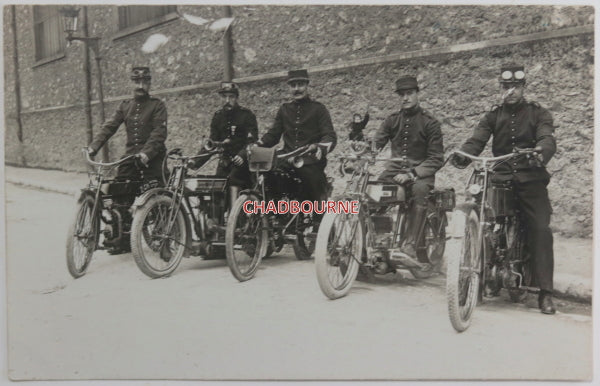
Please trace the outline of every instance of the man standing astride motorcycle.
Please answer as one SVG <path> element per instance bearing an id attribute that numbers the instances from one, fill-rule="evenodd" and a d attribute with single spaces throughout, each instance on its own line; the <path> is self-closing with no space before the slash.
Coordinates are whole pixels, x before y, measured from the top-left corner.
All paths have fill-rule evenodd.
<path id="1" fill-rule="evenodd" d="M 297 175 L 302 181 L 305 191 L 300 193 L 303 199 L 314 201 L 327 200 L 327 180 L 324 170 L 327 164 L 326 156 L 336 145 L 337 137 L 327 108 L 321 103 L 311 99 L 308 94 L 309 77 L 306 69 L 288 71 L 288 82 L 293 100 L 280 106 L 271 129 L 256 143 L 260 146 L 267 147 L 275 146 L 283 136 L 284 145 L 283 152 L 289 152 L 305 145 L 311 144 L 315 145 L 316 153 L 304 156 L 304 165 L 296 170 Z"/>
<path id="2" fill-rule="evenodd" d="M 524 157 L 499 166 L 494 179 L 512 181 L 518 204 L 524 215 L 528 238 L 528 248 L 532 255 L 534 276 L 540 288 L 538 303 L 542 313 L 555 314 L 555 308 L 552 300 L 553 282 L 553 236 L 550 228 L 551 206 L 547 189 L 550 177 L 545 167 L 556 151 L 556 143 L 552 115 L 537 103 L 527 101 L 524 97 L 525 79 L 524 66 L 511 64 L 501 67 L 502 104 L 496 106 L 482 118 L 472 135 L 461 148 L 464 152 L 478 156 L 483 150 L 490 137 L 493 136 L 492 149 L 494 157 L 511 153 L 516 148 L 532 148 L 536 147 L 540 149 L 539 159 L 528 160 Z M 464 167 L 470 163 L 470 159 L 456 154 L 451 161 L 455 166 Z"/>
<path id="3" fill-rule="evenodd" d="M 133 82 L 134 99 L 126 100 L 121 103 L 112 117 L 104 123 L 100 131 L 88 147 L 88 153 L 93 157 L 98 151 L 118 129 L 123 122 L 126 126 L 127 139 L 126 146 L 126 155 L 136 155 L 146 168 L 140 170 L 132 162 L 119 165 L 117 178 L 137 178 L 142 177 L 146 181 L 156 180 L 162 183 L 162 163 L 166 152 L 165 141 L 167 137 L 167 110 L 165 104 L 160 99 L 149 96 L 151 81 L 150 69 L 146 67 L 134 67 L 130 77 Z"/>
<path id="4" fill-rule="evenodd" d="M 381 150 L 389 140 L 391 143 L 392 157 L 405 159 L 402 161 L 389 163 L 383 173 L 379 176 L 379 180 L 402 185 L 409 189 L 413 199 L 409 214 L 407 229 L 407 236 L 403 245 L 401 251 L 413 258 L 417 258 L 416 250 L 417 238 L 419 231 L 424 224 L 428 193 L 434 188 L 435 174 L 443 164 L 443 139 L 439 121 L 419 106 L 419 90 L 417 79 L 411 76 L 403 76 L 396 81 L 396 93 L 401 97 L 401 110 L 388 117 L 377 131 L 374 138 L 376 149 Z"/>
<path id="5" fill-rule="evenodd" d="M 125 123 L 127 136 L 126 147 L 126 155 L 136 155 L 136 160 L 122 163 L 118 168 L 116 179 L 144 180 L 144 189 L 162 185 L 162 165 L 166 152 L 165 141 L 167 137 L 167 110 L 165 104 L 160 100 L 149 95 L 151 83 L 150 69 L 146 67 L 134 67 L 130 77 L 133 83 L 134 98 L 121 103 L 112 117 L 104 123 L 101 129 L 87 149 L 89 155 L 94 156 L 98 151 L 118 129 L 122 123 Z M 130 252 L 129 234 L 125 235 L 117 244 L 109 246 L 108 251 L 111 255 Z M 118 210 L 123 220 L 123 224 L 130 223 L 131 215 L 128 210 L 124 210 L 132 204 L 128 197 L 126 202 L 119 202 L 121 199 L 115 199 L 115 203 L 119 204 Z"/>
<path id="6" fill-rule="evenodd" d="M 220 177 L 228 177 L 230 204 L 230 208 L 237 198 L 240 188 L 249 187 L 251 183 L 250 174 L 247 167 L 243 167 L 243 158 L 237 154 L 244 151 L 247 144 L 255 142 L 258 137 L 258 132 L 256 116 L 252 111 L 238 104 L 239 88 L 234 82 L 222 82 L 218 92 L 222 98 L 223 108 L 214 113 L 210 126 L 210 140 L 219 142 L 227 141 L 222 157 L 217 167 L 216 175 Z M 196 168 L 201 166 L 208 160 L 204 159 L 198 159 L 189 166 Z M 198 154 L 206 153 L 206 149 L 201 149 Z"/>

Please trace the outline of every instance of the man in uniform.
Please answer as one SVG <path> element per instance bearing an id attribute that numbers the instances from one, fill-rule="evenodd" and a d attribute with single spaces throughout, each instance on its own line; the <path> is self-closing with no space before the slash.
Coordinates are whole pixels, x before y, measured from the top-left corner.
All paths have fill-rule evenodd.
<path id="1" fill-rule="evenodd" d="M 90 156 L 94 156 L 98 151 L 118 129 L 122 123 L 125 123 L 127 136 L 126 147 L 126 155 L 134 155 L 142 163 L 142 167 L 136 166 L 136 162 L 125 162 L 119 166 L 116 179 L 142 179 L 147 186 L 157 186 L 162 184 L 162 165 L 166 152 L 165 141 L 167 137 L 167 110 L 165 104 L 160 100 L 149 95 L 151 83 L 150 69 L 146 67 L 133 67 L 130 78 L 133 83 L 134 98 L 121 103 L 112 117 L 106 121 L 87 149 Z M 129 251 L 129 240 L 124 240 L 121 247 L 117 247 L 113 253 Z M 130 216 L 126 210 L 121 216 Z"/>
<path id="2" fill-rule="evenodd" d="M 262 137 L 257 143 L 259 146 L 270 147 L 275 146 L 283 136 L 283 151 L 287 153 L 305 145 L 314 145 L 316 153 L 304 156 L 304 166 L 295 170 L 306 188 L 303 199 L 314 201 L 325 200 L 327 196 L 327 178 L 325 174 L 325 167 L 327 163 L 326 155 L 335 147 L 337 139 L 329 113 L 326 106 L 310 98 L 308 91 L 309 80 L 307 71 L 303 69 L 289 71 L 287 80 L 292 96 L 292 101 L 282 104 L 279 108 L 272 127 Z"/>
<path id="3" fill-rule="evenodd" d="M 472 155 L 479 155 L 492 135 L 492 151 L 494 156 L 509 154 L 516 148 L 539 148 L 539 155 L 536 159 L 519 158 L 498 167 L 494 180 L 512 181 L 518 204 L 524 215 L 527 229 L 529 251 L 533 254 L 534 276 L 540 288 L 538 303 L 542 313 L 555 314 L 555 308 L 552 300 L 553 282 L 553 236 L 550 228 L 551 206 L 548 195 L 547 186 L 550 176 L 545 167 L 556 151 L 556 143 L 552 115 L 537 103 L 528 101 L 524 98 L 525 78 L 523 65 L 510 64 L 502 67 L 500 80 L 503 104 L 494 106 L 481 120 L 471 136 L 460 149 Z M 469 164 L 470 160 L 463 156 L 455 155 L 451 162 L 457 166 L 463 167 Z"/>
<path id="4" fill-rule="evenodd" d="M 262 137 L 257 143 L 259 146 L 270 147 L 275 146 L 283 136 L 284 146 L 283 151 L 287 153 L 305 145 L 315 144 L 316 153 L 304 157 L 304 165 L 296 170 L 297 174 L 306 188 L 301 199 L 316 201 L 325 200 L 327 195 L 327 180 L 324 170 L 327 164 L 326 155 L 335 147 L 337 139 L 330 116 L 329 112 L 323 104 L 310 98 L 308 92 L 309 79 L 307 69 L 289 71 L 287 81 L 292 95 L 293 101 L 281 105 L 277 113 L 272 127 Z"/>
<path id="5" fill-rule="evenodd" d="M 407 226 L 407 236 L 401 250 L 412 258 L 417 258 L 416 247 L 418 233 L 424 222 L 427 204 L 426 199 L 428 193 L 434 188 L 435 174 L 443 164 L 443 140 L 439 121 L 419 106 L 419 90 L 417 79 L 409 75 L 400 77 L 396 82 L 396 93 L 401 97 L 401 109 L 387 118 L 376 133 L 374 139 L 376 148 L 380 150 L 390 141 L 393 158 L 402 158 L 404 161 L 395 161 L 389 163 L 383 173 L 379 176 L 379 180 L 402 185 L 406 187 L 413 198 Z"/>
<path id="6" fill-rule="evenodd" d="M 222 98 L 223 108 L 214 113 L 210 127 L 210 140 L 219 142 L 226 141 L 223 154 L 217 168 L 216 176 L 228 177 L 230 201 L 231 206 L 237 198 L 240 188 L 248 187 L 251 183 L 250 174 L 247 167 L 243 167 L 243 155 L 247 144 L 255 142 L 258 137 L 258 132 L 256 116 L 252 111 L 238 104 L 239 94 L 239 86 L 232 82 L 222 82 L 218 92 Z M 206 159 L 199 159 L 190 166 L 197 168 L 206 162 Z M 203 154 L 206 150 L 202 149 L 198 154 Z"/>
<path id="7" fill-rule="evenodd" d="M 119 167 L 118 177 L 136 177 L 142 175 L 145 180 L 156 179 L 162 181 L 162 162 L 166 152 L 165 141 L 167 137 L 167 110 L 165 105 L 160 99 L 149 96 L 151 81 L 150 69 L 146 67 L 134 67 L 130 77 L 133 82 L 134 98 L 122 102 L 112 117 L 104 123 L 100 131 L 88 147 L 88 153 L 93 157 L 98 151 L 118 129 L 123 122 L 126 126 L 127 139 L 126 146 L 126 155 L 136 155 L 147 168 L 140 170 L 132 163 L 126 163 Z"/>

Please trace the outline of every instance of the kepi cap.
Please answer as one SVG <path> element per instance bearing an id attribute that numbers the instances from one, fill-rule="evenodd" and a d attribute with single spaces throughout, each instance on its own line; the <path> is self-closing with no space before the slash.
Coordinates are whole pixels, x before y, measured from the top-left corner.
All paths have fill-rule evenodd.
<path id="1" fill-rule="evenodd" d="M 287 81 L 288 84 L 292 82 L 299 81 L 304 81 L 308 83 L 309 81 L 308 73 L 306 69 L 301 69 L 299 70 L 292 70 L 288 72 L 288 76 Z"/>
<path id="2" fill-rule="evenodd" d="M 236 95 L 237 96 L 239 96 L 239 88 L 237 84 L 233 82 L 221 82 L 220 88 L 217 92 L 220 94 L 228 93 L 232 93 Z"/>
<path id="3" fill-rule="evenodd" d="M 517 64 L 512 63 L 501 66 L 500 75 L 500 83 L 525 83 L 525 79 L 524 66 Z"/>
<path id="4" fill-rule="evenodd" d="M 419 91 L 418 83 L 416 78 L 412 76 L 407 75 L 400 77 L 396 82 L 396 92 L 404 90 L 417 89 L 415 90 Z"/>

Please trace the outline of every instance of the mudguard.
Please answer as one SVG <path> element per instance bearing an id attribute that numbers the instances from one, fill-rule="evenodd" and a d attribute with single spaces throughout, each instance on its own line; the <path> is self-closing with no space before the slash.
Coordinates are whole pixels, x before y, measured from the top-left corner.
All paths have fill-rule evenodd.
<path id="1" fill-rule="evenodd" d="M 467 215 L 473 210 L 479 216 L 479 207 L 476 203 L 472 202 L 457 204 L 455 208 L 452 212 L 448 212 L 451 214 L 448 223 L 448 230 L 447 235 L 454 238 L 461 238 L 464 236 L 465 228 L 465 224 Z"/>
<path id="2" fill-rule="evenodd" d="M 81 203 L 84 199 L 85 197 L 90 196 L 94 201 L 95 197 L 95 191 L 92 190 L 88 188 L 83 188 L 85 189 L 81 189 L 80 193 L 79 193 L 75 195 L 77 199 L 77 203 Z"/>
<path id="3" fill-rule="evenodd" d="M 262 193 L 258 191 L 251 189 L 246 189 L 239 192 L 238 197 L 244 194 L 254 195 L 258 197 L 258 198 L 262 198 Z"/>
<path id="4" fill-rule="evenodd" d="M 161 187 L 150 189 L 139 196 L 135 200 L 131 207 L 132 216 L 135 216 L 137 209 L 147 203 L 149 199 L 157 195 L 164 195 L 169 197 L 173 197 L 174 192 L 168 189 Z M 192 249 L 192 233 L 193 229 L 190 220 L 190 215 L 186 206 L 182 204 L 181 209 L 183 212 L 185 222 L 186 242 L 186 246 L 183 257 L 189 257 Z"/>
<path id="5" fill-rule="evenodd" d="M 131 207 L 132 214 L 134 214 L 138 207 L 142 206 L 152 197 L 156 195 L 165 195 L 169 197 L 173 197 L 173 193 L 171 190 L 161 187 L 153 188 L 146 191 L 137 197 L 136 197 L 134 202 Z"/>

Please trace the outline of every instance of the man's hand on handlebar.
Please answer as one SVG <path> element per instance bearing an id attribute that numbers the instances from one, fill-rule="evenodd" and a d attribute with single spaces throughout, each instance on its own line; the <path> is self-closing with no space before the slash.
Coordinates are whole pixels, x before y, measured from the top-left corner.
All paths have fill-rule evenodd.
<path id="1" fill-rule="evenodd" d="M 91 147 L 89 146 L 85 148 L 85 150 L 90 157 L 94 157 L 97 153 L 98 152 Z"/>
<path id="2" fill-rule="evenodd" d="M 135 155 L 136 159 L 140 161 L 143 166 L 147 168 L 148 166 L 149 159 L 147 155 L 145 153 L 141 152 Z"/>
<path id="3" fill-rule="evenodd" d="M 242 166 L 244 162 L 243 158 L 239 155 L 237 155 L 233 157 L 232 162 L 237 166 Z"/>

